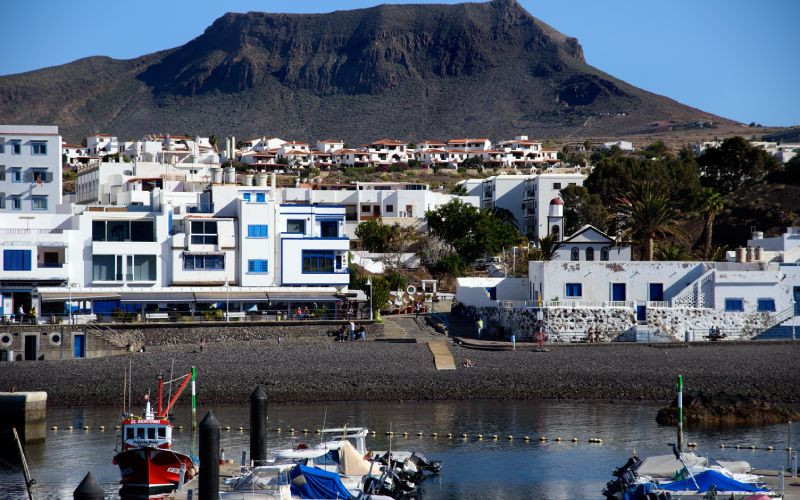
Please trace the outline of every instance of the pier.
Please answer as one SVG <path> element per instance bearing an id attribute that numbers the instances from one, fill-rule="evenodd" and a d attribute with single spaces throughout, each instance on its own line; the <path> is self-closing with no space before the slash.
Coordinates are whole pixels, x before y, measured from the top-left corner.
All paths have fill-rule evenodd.
<path id="1" fill-rule="evenodd" d="M 36 392 L 0 392 L 0 413 L 3 417 L 0 421 L 0 434 L 4 436 L 10 435 L 12 427 L 17 429 L 21 443 L 26 444 L 46 441 L 46 429 L 45 420 L 46 414 L 47 392 L 38 391 Z"/>

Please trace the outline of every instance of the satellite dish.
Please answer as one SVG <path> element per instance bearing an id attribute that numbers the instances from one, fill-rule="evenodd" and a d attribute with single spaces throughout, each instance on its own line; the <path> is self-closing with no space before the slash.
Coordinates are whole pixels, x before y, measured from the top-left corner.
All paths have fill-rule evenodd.
<path id="1" fill-rule="evenodd" d="M 410 294 L 414 294 L 416 293 L 416 289 L 413 285 L 409 285 L 406 290 L 407 293 Z"/>

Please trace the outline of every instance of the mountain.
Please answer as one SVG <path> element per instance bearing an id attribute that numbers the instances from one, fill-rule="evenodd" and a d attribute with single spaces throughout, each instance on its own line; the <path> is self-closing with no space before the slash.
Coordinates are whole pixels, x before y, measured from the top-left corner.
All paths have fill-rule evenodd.
<path id="1" fill-rule="evenodd" d="M 56 123 L 71 141 L 100 130 L 128 139 L 155 132 L 254 136 L 263 134 L 291 139 L 340 138 L 354 145 L 382 136 L 413 140 L 485 135 L 497 139 L 523 134 L 539 137 L 581 137 L 645 133 L 658 124 L 726 120 L 630 85 L 586 64 L 579 40 L 562 34 L 532 16 L 513 0 L 494 0 L 490 2 L 447 5 L 380 5 L 372 8 L 317 14 L 228 13 L 215 21 L 203 34 L 182 46 L 124 61 L 94 56 L 58 66 L 0 78 L 0 123 Z"/>

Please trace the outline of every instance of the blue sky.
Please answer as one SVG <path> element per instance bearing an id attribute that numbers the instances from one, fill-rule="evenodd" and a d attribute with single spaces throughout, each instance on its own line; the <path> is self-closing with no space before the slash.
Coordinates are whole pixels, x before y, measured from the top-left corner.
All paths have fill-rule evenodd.
<path id="1" fill-rule="evenodd" d="M 747 123 L 752 121 L 772 125 L 800 125 L 800 0 L 562 0 L 518 0 L 529 12 L 560 31 L 580 39 L 588 63 L 632 84 L 710 112 Z M 139 0 L 132 2 L 41 0 L 4 0 L 2 11 L 3 27 L 0 31 L 0 42 L 8 49 L 0 60 L 0 76 L 64 63 L 91 55 L 106 55 L 117 58 L 129 58 L 182 44 L 199 35 L 212 21 L 228 11 L 319 12 L 373 6 L 378 0 L 342 0 L 338 2 L 301 0 L 291 2 L 266 0 Z"/>

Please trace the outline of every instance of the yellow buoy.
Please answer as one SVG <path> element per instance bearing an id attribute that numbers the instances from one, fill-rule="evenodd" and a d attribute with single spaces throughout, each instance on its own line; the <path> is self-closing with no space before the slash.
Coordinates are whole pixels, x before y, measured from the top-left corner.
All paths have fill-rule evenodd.
<path id="1" fill-rule="evenodd" d="M 463 438 L 467 438 L 468 436 L 466 433 L 462 433 L 461 436 Z"/>
<path id="2" fill-rule="evenodd" d="M 373 430 L 369 433 L 373 436 L 377 435 L 376 434 L 376 431 L 374 430 Z"/>
<path id="3" fill-rule="evenodd" d="M 528 437 L 527 435 L 523 437 L 524 441 L 528 441 L 530 440 L 529 435 Z"/>
<path id="4" fill-rule="evenodd" d="M 547 438 L 545 436 L 541 436 L 537 439 L 541 442 L 543 442 L 547 441 Z"/>
<path id="5" fill-rule="evenodd" d="M 403 437 L 407 437 L 408 436 L 408 432 L 403 431 L 405 432 L 402 433 Z"/>
<path id="6" fill-rule="evenodd" d="M 91 428 L 87 425 L 84 425 L 83 428 L 83 430 L 88 430 Z"/>
<path id="7" fill-rule="evenodd" d="M 99 428 L 100 431 L 104 431 L 105 429 L 106 428 L 102 425 L 100 425 Z"/>
<path id="8" fill-rule="evenodd" d="M 225 426 L 225 430 L 228 431 L 230 431 L 231 427 L 229 426 Z"/>
<path id="9" fill-rule="evenodd" d="M 431 437 L 438 437 L 438 433 L 435 432 L 431 434 Z"/>
<path id="10" fill-rule="evenodd" d="M 451 434 L 453 433 L 447 433 L 447 438 L 450 439 L 451 439 L 453 435 Z"/>
<path id="11" fill-rule="evenodd" d="M 719 447 L 723 449 L 725 448 L 725 444 L 720 444 Z"/>
<path id="12" fill-rule="evenodd" d="M 295 429 L 293 428 L 291 428 L 289 429 L 290 433 L 294 433 L 295 431 Z"/>
<path id="13" fill-rule="evenodd" d="M 482 434 L 478 434 L 477 437 L 477 439 L 481 440 L 483 439 L 483 435 Z"/>
<path id="14" fill-rule="evenodd" d="M 749 445 L 751 446 L 749 447 L 751 450 L 755 450 L 757 448 L 753 445 Z"/>
<path id="15" fill-rule="evenodd" d="M 423 436 L 423 433 L 422 432 L 418 432 L 415 434 L 419 437 Z"/>
<path id="16" fill-rule="evenodd" d="M 508 435 L 507 438 L 509 440 L 513 440 L 513 435 Z"/>
<path id="17" fill-rule="evenodd" d="M 316 434 L 320 434 L 321 432 L 321 430 L 320 429 L 316 429 L 315 432 Z"/>
<path id="18" fill-rule="evenodd" d="M 571 437 L 571 442 L 576 443 L 578 442 L 578 438 L 577 437 L 573 437 L 572 439 Z"/>
<path id="19" fill-rule="evenodd" d="M 560 437 L 556 437 L 554 440 L 557 442 L 561 442 L 562 440 L 562 438 Z"/>
<path id="20" fill-rule="evenodd" d="M 498 435 L 497 434 L 493 434 L 492 437 L 493 440 L 497 440 L 498 439 Z"/>
<path id="21" fill-rule="evenodd" d="M 243 426 L 239 426 L 238 429 L 240 432 L 243 431 L 244 431 L 244 427 Z"/>
<path id="22" fill-rule="evenodd" d="M 394 434 L 394 432 L 390 431 L 385 432 L 385 435 L 388 436 L 393 436 Z"/>
<path id="23" fill-rule="evenodd" d="M 282 428 L 278 427 L 277 429 L 276 427 L 276 432 L 279 432 L 279 434 L 282 430 Z"/>
<path id="24" fill-rule="evenodd" d="M 73 430 L 73 426 L 69 425 L 68 427 L 67 425 L 67 430 Z"/>
<path id="25" fill-rule="evenodd" d="M 767 446 L 767 451 L 772 451 L 774 450 L 773 446 Z"/>
<path id="26" fill-rule="evenodd" d="M 55 426 L 55 425 L 50 428 L 55 431 L 58 430 L 58 426 Z"/>
<path id="27" fill-rule="evenodd" d="M 307 434 L 309 432 L 308 429 L 304 428 L 303 431 L 304 434 Z"/>

